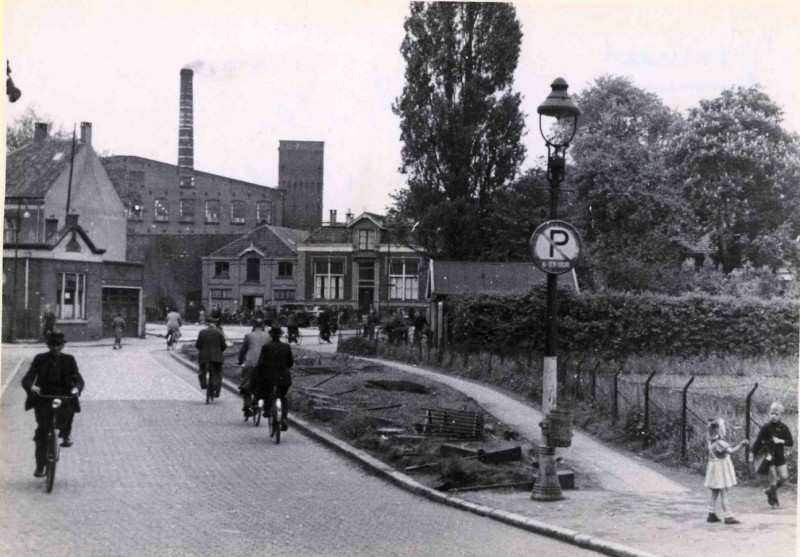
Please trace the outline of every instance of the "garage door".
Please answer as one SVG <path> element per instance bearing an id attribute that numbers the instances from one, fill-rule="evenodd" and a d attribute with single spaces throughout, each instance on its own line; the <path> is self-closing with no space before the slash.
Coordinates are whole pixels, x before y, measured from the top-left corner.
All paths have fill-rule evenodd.
<path id="1" fill-rule="evenodd" d="M 109 337 L 113 336 L 112 322 L 119 311 L 125 320 L 127 325 L 124 336 L 136 337 L 138 334 L 140 297 L 141 289 L 132 288 L 104 287 L 102 291 L 102 333 L 104 337 Z"/>

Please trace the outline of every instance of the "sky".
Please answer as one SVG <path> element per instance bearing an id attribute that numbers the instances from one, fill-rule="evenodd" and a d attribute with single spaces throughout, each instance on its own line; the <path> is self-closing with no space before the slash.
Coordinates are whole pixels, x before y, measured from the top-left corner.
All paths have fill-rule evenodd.
<path id="1" fill-rule="evenodd" d="M 390 108 L 403 89 L 405 67 L 400 51 L 409 2 L 390 0 L 3 0 L 2 56 L 11 63 L 13 81 L 23 94 L 17 103 L 2 102 L 4 122 L 12 122 L 30 106 L 69 132 L 83 120 L 93 124 L 93 147 L 102 154 L 137 156 L 177 164 L 179 73 L 182 67 L 194 68 L 195 169 L 272 187 L 277 187 L 279 140 L 325 141 L 323 216 L 331 209 L 385 213 L 393 192 L 404 186 L 406 178 L 399 172 L 401 151 L 399 119 Z M 520 171 L 539 165 L 546 150 L 539 132 L 536 109 L 549 92 L 553 78 L 564 77 L 575 94 L 605 74 L 628 76 L 636 85 L 659 96 L 667 106 L 683 112 L 733 86 L 759 85 L 785 110 L 785 128 L 800 133 L 800 41 L 796 37 L 800 14 L 800 2 L 793 0 L 648 0 L 623 2 L 611 0 L 523 0 L 515 3 L 524 38 L 513 90 L 522 94 L 527 133 L 524 140 L 528 155 Z"/>

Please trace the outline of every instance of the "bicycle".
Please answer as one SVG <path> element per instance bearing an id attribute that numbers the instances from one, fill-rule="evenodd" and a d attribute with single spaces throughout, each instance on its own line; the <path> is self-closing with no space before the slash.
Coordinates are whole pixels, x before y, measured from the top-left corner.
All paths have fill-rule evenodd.
<path id="1" fill-rule="evenodd" d="M 285 335 L 287 344 L 295 343 L 296 344 L 302 344 L 302 336 L 298 330 L 294 330 L 288 329 Z"/>
<path id="2" fill-rule="evenodd" d="M 57 429 L 57 412 L 61 407 L 65 399 L 75 398 L 74 395 L 57 396 L 45 395 L 38 395 L 39 397 L 52 400 L 51 407 L 51 421 L 47 433 L 46 477 L 46 492 L 50 493 L 53 489 L 57 466 L 60 456 L 60 445 L 56 431 Z"/>
<path id="3" fill-rule="evenodd" d="M 277 385 L 273 385 L 272 397 L 268 419 L 270 437 L 274 437 L 276 445 L 280 443 L 281 429 L 282 403 L 277 392 Z M 263 407 L 263 400 L 259 400 L 259 404 Z"/>
<path id="4" fill-rule="evenodd" d="M 332 333 L 330 329 L 323 326 L 320 326 L 318 337 L 319 344 L 328 343 L 330 344 L 331 342 L 330 338 Z"/>
<path id="5" fill-rule="evenodd" d="M 174 347 L 178 342 L 180 338 L 181 334 L 179 330 L 173 330 L 168 331 L 166 338 L 167 346 L 167 350 L 174 349 Z"/>
<path id="6" fill-rule="evenodd" d="M 209 363 L 205 363 L 201 373 L 205 374 L 206 394 L 206 404 L 208 404 L 216 398 L 218 398 L 217 392 L 221 391 L 221 385 L 222 377 L 221 370 L 217 370 Z"/>

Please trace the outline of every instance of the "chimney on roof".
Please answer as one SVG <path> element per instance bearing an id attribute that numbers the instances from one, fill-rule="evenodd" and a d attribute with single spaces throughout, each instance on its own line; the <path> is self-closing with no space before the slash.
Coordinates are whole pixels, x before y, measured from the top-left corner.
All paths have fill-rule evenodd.
<path id="1" fill-rule="evenodd" d="M 65 222 L 66 226 L 70 226 L 77 225 L 79 216 L 77 213 L 68 213 L 66 216 L 66 220 Z"/>
<path id="2" fill-rule="evenodd" d="M 348 209 L 346 215 L 346 223 L 348 226 L 353 223 L 352 222 L 354 218 L 354 215 L 348 207 Z"/>
<path id="3" fill-rule="evenodd" d="M 179 132 L 178 160 L 180 187 L 190 187 L 194 186 L 193 176 L 193 69 L 183 68 L 180 72 Z"/>
<path id="4" fill-rule="evenodd" d="M 38 122 L 35 125 L 34 137 L 34 141 L 38 143 L 44 142 L 48 136 L 48 123 Z"/>
<path id="5" fill-rule="evenodd" d="M 81 132 L 80 141 L 87 146 L 91 146 L 92 142 L 92 124 L 89 122 L 81 122 Z"/>
<path id="6" fill-rule="evenodd" d="M 330 210 L 330 225 L 334 225 L 336 224 L 336 220 L 337 210 Z"/>

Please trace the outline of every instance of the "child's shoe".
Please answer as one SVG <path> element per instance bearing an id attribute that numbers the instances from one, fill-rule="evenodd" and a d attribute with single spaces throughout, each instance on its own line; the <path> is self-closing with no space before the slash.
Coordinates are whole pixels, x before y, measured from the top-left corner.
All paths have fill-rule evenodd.
<path id="1" fill-rule="evenodd" d="M 715 513 L 711 512 L 713 513 L 709 513 L 707 518 L 707 522 L 712 523 L 722 522 L 721 521 L 720 519 Z"/>

